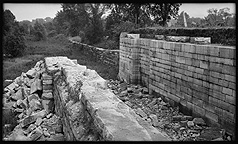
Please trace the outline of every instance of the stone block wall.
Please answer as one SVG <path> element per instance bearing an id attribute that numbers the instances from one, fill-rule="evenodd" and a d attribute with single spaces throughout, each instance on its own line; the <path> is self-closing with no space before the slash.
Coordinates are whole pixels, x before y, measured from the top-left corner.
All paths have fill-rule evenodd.
<path id="1" fill-rule="evenodd" d="M 140 117 L 134 111 L 118 98 L 116 96 L 112 91 L 107 88 L 107 81 L 99 76 L 96 71 L 88 69 L 84 66 L 77 64 L 76 60 L 71 60 L 66 57 L 47 57 L 45 60 L 47 74 L 53 77 L 53 91 L 56 114 L 62 118 L 63 128 L 66 140 L 91 140 L 96 141 L 105 140 L 114 141 L 112 140 L 121 141 L 156 141 L 169 141 L 168 137 L 164 135 Z"/>
<path id="2" fill-rule="evenodd" d="M 72 41 L 71 39 L 71 42 L 77 46 L 87 54 L 91 56 L 97 60 L 98 60 L 106 64 L 112 65 L 113 66 L 117 66 L 119 61 L 119 50 L 110 50 L 96 47 L 82 43 L 76 41 Z"/>
<path id="3" fill-rule="evenodd" d="M 174 42 L 169 42 L 161 40 L 154 40 L 142 38 L 133 39 L 120 37 L 120 50 L 119 73 L 119 77 L 127 82 L 138 83 L 147 86 L 151 93 L 155 93 L 161 95 L 171 102 L 172 104 L 179 105 L 181 109 L 185 109 L 188 112 L 206 119 L 209 124 L 219 124 L 233 134 L 235 130 L 235 112 L 236 106 L 235 102 L 236 98 L 235 90 L 236 80 L 236 51 L 235 47 L 212 45 L 201 45 L 188 43 Z"/>

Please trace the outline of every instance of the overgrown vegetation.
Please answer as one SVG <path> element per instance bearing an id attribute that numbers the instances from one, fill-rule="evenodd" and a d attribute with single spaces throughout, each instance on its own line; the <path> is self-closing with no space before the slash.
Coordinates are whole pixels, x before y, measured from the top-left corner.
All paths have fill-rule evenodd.
<path id="1" fill-rule="evenodd" d="M 139 29 L 131 31 L 131 33 L 136 33 L 141 34 L 140 37 L 145 38 L 154 38 L 155 35 L 162 35 L 177 36 L 181 36 L 200 37 L 211 37 L 211 43 L 216 44 L 228 45 L 235 46 L 236 44 L 236 29 L 231 27 L 221 28 L 222 27 L 218 27 L 216 28 L 161 28 L 153 29 L 151 28 Z"/>

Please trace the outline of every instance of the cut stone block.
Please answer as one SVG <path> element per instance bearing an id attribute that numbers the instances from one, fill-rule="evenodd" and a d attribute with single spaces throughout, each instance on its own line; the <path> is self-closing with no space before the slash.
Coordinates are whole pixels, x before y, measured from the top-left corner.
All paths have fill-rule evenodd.
<path id="1" fill-rule="evenodd" d="M 142 108 L 137 108 L 139 109 L 136 109 L 136 113 L 142 117 L 142 118 L 146 118 L 147 116 L 144 112 L 144 111 L 140 109 Z"/>
<path id="2" fill-rule="evenodd" d="M 42 95 L 42 99 L 44 99 L 49 100 L 54 98 L 52 92 L 48 92 L 50 93 L 43 93 Z"/>
<path id="3" fill-rule="evenodd" d="M 201 118 L 194 118 L 193 120 L 194 124 L 201 125 L 206 125 L 205 121 Z"/>
<path id="4" fill-rule="evenodd" d="M 43 121 L 41 117 L 37 118 L 37 119 L 35 123 L 35 125 L 39 126 Z"/>
<path id="5" fill-rule="evenodd" d="M 29 102 L 34 99 L 39 100 L 41 99 L 39 98 L 38 94 L 34 93 L 35 94 L 32 94 L 28 96 L 28 100 Z"/>
<path id="6" fill-rule="evenodd" d="M 44 86 L 45 85 L 52 85 L 53 84 L 53 80 L 51 79 L 44 79 L 46 80 L 42 80 Z"/>
<path id="7" fill-rule="evenodd" d="M 42 101 L 42 105 L 43 107 L 47 112 L 48 113 L 53 112 L 54 106 L 54 101 L 52 100 L 47 100 L 43 99 Z"/>
<path id="8" fill-rule="evenodd" d="M 155 114 L 151 114 L 149 117 L 151 118 L 153 126 L 158 126 L 159 125 L 157 116 Z"/>
<path id="9" fill-rule="evenodd" d="M 164 35 L 155 35 L 155 39 L 160 40 L 164 40 L 165 39 Z"/>
<path id="10" fill-rule="evenodd" d="M 209 37 L 190 37 L 190 42 L 193 43 L 207 44 L 210 44 L 211 42 L 211 38 Z"/>
<path id="11" fill-rule="evenodd" d="M 18 101 L 16 100 L 23 99 L 24 99 L 22 92 L 22 89 L 19 89 L 16 93 L 11 96 L 12 99 Z"/>
<path id="12" fill-rule="evenodd" d="M 35 80 L 31 85 L 31 94 L 37 91 L 38 90 L 42 90 L 42 83 L 40 79 L 35 79 Z"/>
<path id="13" fill-rule="evenodd" d="M 43 90 L 52 90 L 53 89 L 53 85 L 43 85 Z"/>
<path id="14" fill-rule="evenodd" d="M 48 75 L 47 73 L 43 73 L 42 76 L 42 80 L 52 80 L 52 76 Z"/>
<path id="15" fill-rule="evenodd" d="M 32 139 L 31 140 L 31 141 L 35 141 L 40 138 L 43 134 L 43 132 L 38 128 L 34 129 L 28 136 L 28 138 Z"/>
<path id="16" fill-rule="evenodd" d="M 14 82 L 12 83 L 5 88 L 9 88 L 8 89 L 13 91 L 15 89 L 16 85 L 16 83 Z"/>
<path id="17" fill-rule="evenodd" d="M 36 121 L 36 117 L 34 116 L 29 116 L 24 119 L 23 120 L 21 124 L 21 125 L 23 128 L 35 122 Z"/>
<path id="18" fill-rule="evenodd" d="M 30 78 L 34 78 L 36 74 L 36 70 L 34 69 L 30 69 L 30 70 L 26 72 L 26 75 Z"/>
<path id="19" fill-rule="evenodd" d="M 41 110 L 42 108 L 42 106 L 39 100 L 35 99 L 33 99 L 29 102 L 29 106 L 31 110 L 32 108 L 32 111 Z"/>

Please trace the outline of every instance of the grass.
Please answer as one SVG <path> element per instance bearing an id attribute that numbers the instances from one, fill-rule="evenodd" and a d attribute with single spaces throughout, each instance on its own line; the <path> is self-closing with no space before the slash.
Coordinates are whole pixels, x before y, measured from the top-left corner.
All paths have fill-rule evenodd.
<path id="1" fill-rule="evenodd" d="M 117 79 L 118 67 L 113 67 L 102 63 L 95 60 L 90 56 L 85 54 L 78 48 L 73 48 L 71 44 L 65 42 L 49 39 L 45 41 L 26 41 L 26 47 L 25 54 L 21 57 L 13 58 L 9 58 L 3 59 L 3 82 L 7 79 L 13 80 L 17 77 L 21 75 L 22 72 L 26 72 L 30 69 L 33 68 L 36 63 L 37 62 L 44 59 L 44 57 L 53 56 L 66 56 L 71 59 L 77 59 L 79 65 L 86 65 L 88 69 L 93 69 L 97 71 L 99 75 L 105 79 Z M 4 87 L 9 84 L 4 82 L 2 87 Z"/>

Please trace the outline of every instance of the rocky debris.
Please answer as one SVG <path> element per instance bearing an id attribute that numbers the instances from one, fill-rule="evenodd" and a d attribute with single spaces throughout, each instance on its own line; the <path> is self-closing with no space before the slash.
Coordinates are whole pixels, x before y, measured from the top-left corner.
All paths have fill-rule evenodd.
<path id="1" fill-rule="evenodd" d="M 221 133 L 219 128 L 215 129 L 207 126 L 205 122 L 202 118 L 195 118 L 189 115 L 185 115 L 180 112 L 178 107 L 171 107 L 169 103 L 165 102 L 161 97 L 155 97 L 148 94 L 148 89 L 139 85 L 134 85 L 123 82 L 116 80 L 109 80 L 107 84 L 111 91 L 116 95 L 130 107 L 141 117 L 147 122 L 153 126 L 166 133 L 175 141 L 196 141 L 227 140 L 232 138 L 226 134 L 226 136 L 222 137 Z"/>
<path id="2" fill-rule="evenodd" d="M 15 116 L 17 119 L 17 125 L 10 134 L 6 136 L 3 140 L 10 141 L 8 140 L 40 141 L 55 141 L 64 140 L 63 128 L 62 123 L 59 117 L 53 113 L 54 111 L 54 99 L 52 91 L 53 85 L 53 81 L 52 76 L 48 75 L 45 71 L 44 65 L 43 61 L 38 61 L 34 68 L 25 73 L 23 73 L 18 77 L 9 85 L 4 89 L 3 102 L 3 107 L 10 109 L 15 112 Z"/>

